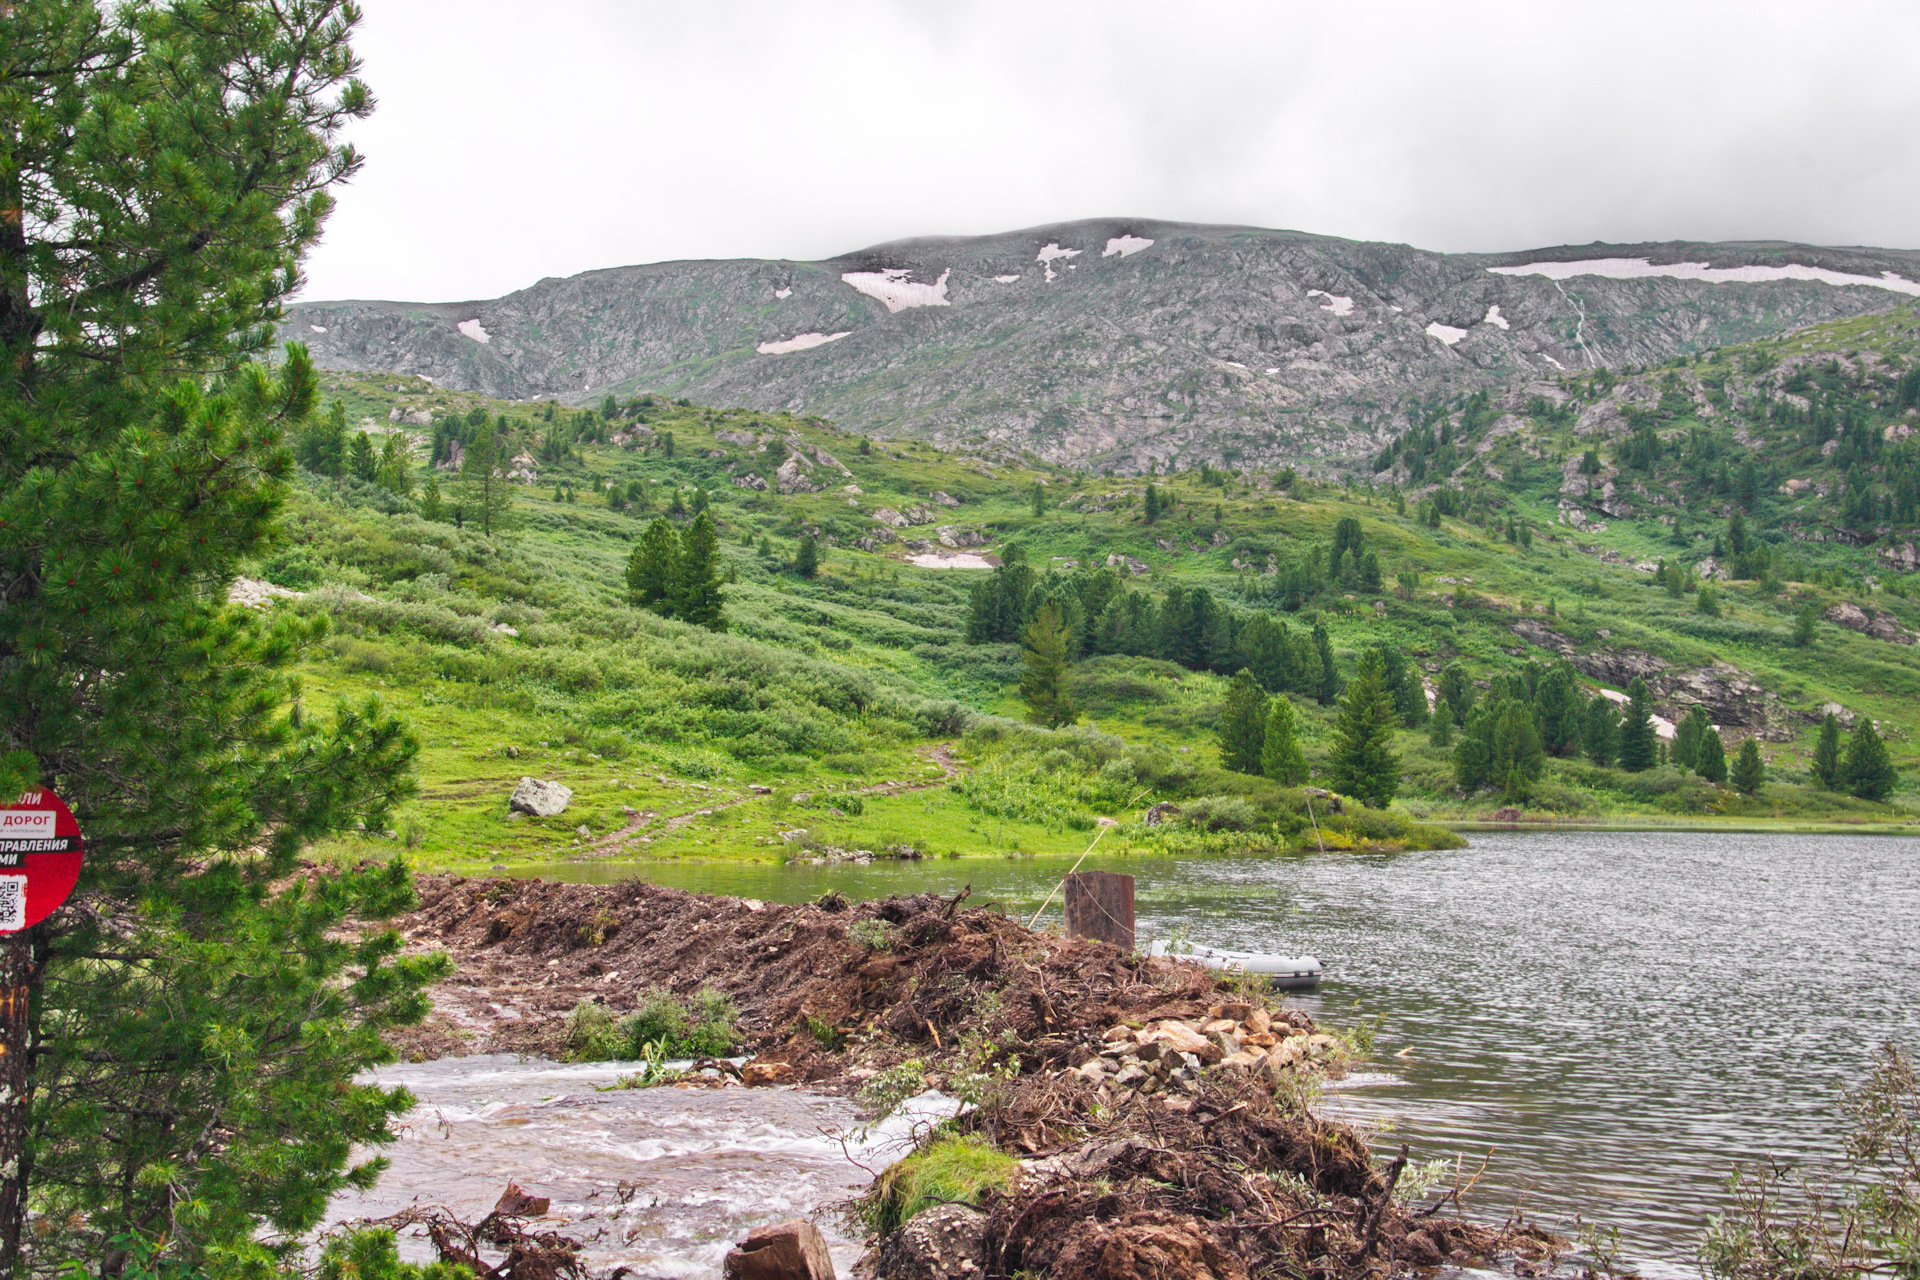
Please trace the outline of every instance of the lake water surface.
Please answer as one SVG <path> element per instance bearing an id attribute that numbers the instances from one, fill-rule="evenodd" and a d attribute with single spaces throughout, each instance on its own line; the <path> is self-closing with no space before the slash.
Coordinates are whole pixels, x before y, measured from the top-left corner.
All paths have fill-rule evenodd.
<path id="1" fill-rule="evenodd" d="M 1379 1018 L 1378 1066 L 1331 1094 L 1322 1109 L 1381 1128 L 1380 1144 L 1412 1143 L 1415 1158 L 1492 1159 L 1469 1207 L 1496 1219 L 1521 1201 L 1531 1216 L 1565 1230 L 1576 1212 L 1620 1229 L 1625 1254 L 1654 1274 L 1690 1274 L 1693 1243 L 1731 1165 L 1770 1154 L 1805 1159 L 1835 1156 L 1842 1127 L 1839 1092 L 1861 1079 L 1875 1045 L 1889 1038 L 1920 1049 L 1920 841 L 1865 837 L 1580 832 L 1476 835 L 1469 850 L 1307 856 L 1089 859 L 1084 867 L 1133 873 L 1141 938 L 1183 933 L 1200 944 L 1318 956 L 1330 975 L 1317 992 L 1288 998 L 1332 1023 Z M 635 877 L 699 891 L 799 902 L 835 887 L 855 898 L 973 886 L 973 899 L 1031 913 L 1071 860 L 961 860 L 834 867 L 705 864 L 565 865 L 538 873 L 571 880 Z"/>

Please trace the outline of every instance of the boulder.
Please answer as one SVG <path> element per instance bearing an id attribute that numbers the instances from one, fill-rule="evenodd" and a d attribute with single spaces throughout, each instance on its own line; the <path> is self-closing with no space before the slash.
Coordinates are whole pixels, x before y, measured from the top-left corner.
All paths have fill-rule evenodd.
<path id="1" fill-rule="evenodd" d="M 752 1087 L 776 1085 L 791 1082 L 795 1074 L 795 1068 L 789 1063 L 752 1061 L 745 1064 L 742 1069 L 741 1077 L 744 1084 Z"/>
<path id="2" fill-rule="evenodd" d="M 835 1272 L 824 1238 L 812 1224 L 802 1219 L 796 1219 L 754 1229 L 747 1238 L 726 1255 L 723 1265 L 724 1280 L 835 1280 Z"/>
<path id="3" fill-rule="evenodd" d="M 1904 645 L 1914 645 L 1920 636 L 1902 626 L 1888 614 L 1843 601 L 1832 606 L 1824 613 L 1827 619 L 1839 626 L 1881 641 Z"/>
<path id="4" fill-rule="evenodd" d="M 541 817 L 552 817 L 564 812 L 571 800 L 572 791 L 561 783 L 522 776 L 509 798 L 509 810 Z"/>
<path id="5" fill-rule="evenodd" d="M 891 1280 L 980 1280 L 985 1274 L 988 1215 L 963 1204 L 940 1204 L 921 1212 L 881 1241 L 877 1254 L 875 1274 Z"/>

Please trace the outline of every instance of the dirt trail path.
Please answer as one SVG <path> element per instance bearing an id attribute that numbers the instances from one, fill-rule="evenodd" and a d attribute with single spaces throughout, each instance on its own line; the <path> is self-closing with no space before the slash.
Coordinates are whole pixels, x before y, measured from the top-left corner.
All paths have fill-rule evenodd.
<path id="1" fill-rule="evenodd" d="M 884 781 L 849 793 L 861 796 L 907 794 L 943 786 L 961 773 L 962 765 L 953 755 L 951 744 L 942 742 L 917 752 L 920 757 L 943 770 L 940 777 L 919 782 Z M 646 824 L 660 816 L 655 810 L 641 810 L 632 814 L 622 828 L 592 842 L 583 849 L 580 856 L 595 859 L 610 858 L 626 852 L 641 835 Z M 757 793 L 748 793 L 717 800 L 702 807 L 672 815 L 656 830 L 647 834 L 655 838 L 683 830 L 699 819 L 766 797 Z"/>

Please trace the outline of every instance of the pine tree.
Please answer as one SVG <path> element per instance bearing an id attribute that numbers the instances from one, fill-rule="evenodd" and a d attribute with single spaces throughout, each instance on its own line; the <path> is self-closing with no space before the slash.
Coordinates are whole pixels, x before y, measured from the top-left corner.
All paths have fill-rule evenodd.
<path id="1" fill-rule="evenodd" d="M 1070 695 L 1070 657 L 1071 633 L 1065 625 L 1059 608 L 1050 600 L 1038 607 L 1026 630 L 1021 695 L 1027 704 L 1029 721 L 1047 728 L 1054 728 L 1075 723 L 1079 717 Z"/>
<path id="2" fill-rule="evenodd" d="M 1415 728 L 1425 720 L 1427 711 L 1424 689 L 1417 672 L 1397 647 L 1389 645 L 1377 645 L 1374 650 L 1381 656 L 1383 667 L 1383 683 L 1402 725 L 1407 728 Z"/>
<path id="3" fill-rule="evenodd" d="M 484 535 L 489 537 L 509 531 L 513 523 L 512 500 L 510 485 L 500 461 L 500 442 L 496 428 L 483 422 L 468 445 L 461 470 L 460 501 L 463 511 L 470 517 L 480 520 Z"/>
<path id="4" fill-rule="evenodd" d="M 1614 762 L 1618 727 L 1618 716 L 1611 701 L 1603 695 L 1596 694 L 1588 703 L 1583 717 L 1582 748 L 1588 760 L 1597 767 L 1606 768 Z"/>
<path id="5" fill-rule="evenodd" d="M 371 107 L 347 43 L 355 14 L 344 4 L 103 5 L 66 0 L 9 7 L 0 36 L 0 133 L 0 448 L 0 709 L 6 720 L 0 791 L 56 783 L 88 835 L 78 903 L 14 939 L 0 985 L 25 993 L 31 1035 L 0 1064 L 0 1273 L 19 1274 L 20 1231 L 29 1197 L 47 1224 L 75 1224 L 82 1267 L 107 1266 L 108 1240 L 130 1233 L 167 1244 L 154 1269 L 183 1274 L 277 1274 L 339 1189 L 369 1184 L 378 1166 L 350 1168 L 357 1152 L 385 1141 L 406 1096 L 354 1078 L 393 1056 L 381 1033 L 425 1014 L 423 986 L 445 972 L 444 961 L 398 958 L 399 937 L 372 925 L 413 904 L 404 865 L 295 868 L 310 841 L 363 824 L 378 831 L 409 788 L 415 740 L 376 702 L 317 717 L 298 707 L 292 667 L 326 631 L 326 618 L 228 608 L 225 593 L 239 566 L 272 546 L 294 459 L 288 441 L 310 423 L 317 379 L 303 348 L 290 346 L 273 370 L 258 362 L 330 205 L 327 188 L 359 163 L 336 134 Z"/>
<path id="6" fill-rule="evenodd" d="M 801 578 L 810 580 L 817 576 L 819 567 L 819 553 L 817 541 L 810 533 L 802 537 L 797 549 L 794 564 L 794 570 Z"/>
<path id="7" fill-rule="evenodd" d="M 1743 794 L 1752 795 L 1758 792 L 1765 782 L 1766 770 L 1755 739 L 1750 737 L 1744 742 L 1731 770 L 1731 780 L 1735 788 Z"/>
<path id="8" fill-rule="evenodd" d="M 1342 684 L 1335 662 L 1329 634 L 1323 622 L 1316 617 L 1312 631 L 1312 640 L 1318 664 L 1318 683 L 1314 691 L 1317 701 L 1323 706 L 1332 704 L 1339 696 Z"/>
<path id="9" fill-rule="evenodd" d="M 395 432 L 387 435 L 383 443 L 376 472 L 375 479 L 380 486 L 401 497 L 411 497 L 413 488 L 410 459 L 408 455 L 405 438 L 401 433 Z"/>
<path id="10" fill-rule="evenodd" d="M 1297 738 L 1294 707 L 1283 693 L 1269 700 L 1263 734 L 1259 771 L 1263 776 L 1290 786 L 1302 784 L 1308 776 L 1307 763 Z"/>
<path id="11" fill-rule="evenodd" d="M 1369 551 L 1360 559 L 1359 584 L 1363 591 L 1378 594 L 1383 588 L 1383 577 L 1381 564 L 1377 552 Z"/>
<path id="12" fill-rule="evenodd" d="M 1841 769 L 1842 779 L 1848 793 L 1854 797 L 1876 802 L 1884 802 L 1889 798 L 1897 781 L 1897 774 L 1888 751 L 1871 718 L 1861 715 L 1849 739 Z"/>
<path id="13" fill-rule="evenodd" d="M 1811 770 L 1821 787 L 1828 790 L 1839 790 L 1843 781 L 1840 722 L 1831 711 L 1824 716 L 1811 761 Z"/>
<path id="14" fill-rule="evenodd" d="M 1701 777 L 1717 785 L 1726 782 L 1728 772 L 1723 743 L 1718 733 L 1709 727 L 1701 736 L 1695 751 L 1693 771 Z"/>
<path id="15" fill-rule="evenodd" d="M 1695 706 L 1677 725 L 1671 749 L 1671 757 L 1674 763 L 1684 769 L 1692 770 L 1697 762 L 1697 754 L 1704 737 L 1713 733 L 1713 727 L 1709 716 L 1703 707 Z"/>
<path id="16" fill-rule="evenodd" d="M 674 587 L 680 581 L 681 538 L 678 531 L 666 517 L 658 517 L 646 529 L 630 557 L 626 572 L 629 601 L 665 616 L 672 616 Z"/>
<path id="17" fill-rule="evenodd" d="M 1045 487 L 1036 481 L 1032 487 L 1030 497 L 1031 513 L 1036 518 L 1043 516 L 1046 509 L 1045 501 L 1046 495 Z"/>
<path id="18" fill-rule="evenodd" d="M 675 570 L 670 598 L 673 615 L 685 622 L 719 632 L 728 629 L 723 611 L 724 599 L 721 587 L 723 580 L 718 534 L 710 514 L 703 511 L 691 524 L 680 539 L 680 554 Z"/>
<path id="19" fill-rule="evenodd" d="M 1451 746 L 1453 738 L 1453 720 L 1450 705 L 1442 699 L 1436 701 L 1429 723 L 1429 743 L 1437 749 L 1445 750 Z"/>
<path id="20" fill-rule="evenodd" d="M 1526 705 L 1516 699 L 1503 701 L 1494 720 L 1491 777 L 1509 782 L 1515 776 L 1529 783 L 1538 779 L 1544 770 L 1545 754 L 1534 719 Z"/>
<path id="21" fill-rule="evenodd" d="M 1563 661 L 1554 664 L 1541 678 L 1534 697 L 1534 706 L 1542 747 L 1550 756 L 1563 757 L 1576 753 L 1581 745 L 1583 709 L 1571 667 Z"/>
<path id="22" fill-rule="evenodd" d="M 1249 669 L 1242 668 L 1230 682 L 1217 728 L 1222 767 L 1244 774 L 1260 775 L 1268 697 Z"/>
<path id="23" fill-rule="evenodd" d="M 1369 652 L 1362 660 L 1355 677 L 1341 699 L 1329 761 L 1330 786 L 1338 792 L 1355 797 L 1373 808 L 1385 808 L 1396 795 L 1400 777 L 1400 760 L 1391 748 L 1397 719 L 1383 683 L 1383 665 L 1377 652 Z"/>
<path id="24" fill-rule="evenodd" d="M 313 416 L 298 434 L 296 452 L 300 465 L 319 475 L 337 478 L 345 474 L 347 459 L 346 411 L 343 402 L 334 400 L 325 414 Z"/>
<path id="25" fill-rule="evenodd" d="M 423 487 L 420 503 L 420 513 L 423 519 L 431 521 L 442 521 L 445 517 L 445 508 L 437 476 L 430 472 Z"/>
<path id="26" fill-rule="evenodd" d="M 1620 767 L 1627 772 L 1640 772 L 1655 766 L 1658 759 L 1658 736 L 1651 720 L 1651 693 L 1643 679 L 1636 678 L 1629 686 L 1629 701 L 1617 734 L 1617 756 Z"/>
<path id="27" fill-rule="evenodd" d="M 1455 725 L 1464 725 L 1477 695 L 1475 688 L 1464 667 L 1456 661 L 1448 664 L 1442 671 L 1436 689 L 1437 698 L 1449 704 Z"/>
<path id="28" fill-rule="evenodd" d="M 350 439 L 348 452 L 349 456 L 348 469 L 355 478 L 366 483 L 371 483 L 375 480 L 377 471 L 377 459 L 371 439 L 365 431 L 358 431 Z"/>
<path id="29" fill-rule="evenodd" d="M 1162 510 L 1159 491 L 1155 485 L 1150 483 L 1145 487 L 1144 502 L 1144 518 L 1146 523 L 1153 524 L 1159 519 Z"/>
<path id="30" fill-rule="evenodd" d="M 1796 647 L 1807 647 L 1813 642 L 1820 613 L 1817 603 L 1808 603 L 1796 613 L 1793 635 L 1793 642 Z"/>

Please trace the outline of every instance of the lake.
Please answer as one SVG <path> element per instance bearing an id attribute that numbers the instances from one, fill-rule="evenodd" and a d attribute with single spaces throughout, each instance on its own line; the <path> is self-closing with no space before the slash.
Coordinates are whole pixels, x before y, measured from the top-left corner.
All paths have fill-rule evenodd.
<path id="1" fill-rule="evenodd" d="M 1769 1155 L 1818 1160 L 1838 1155 L 1841 1091 L 1859 1081 L 1880 1041 L 1920 1042 L 1920 843 L 1898 838 L 1784 835 L 1561 832 L 1475 835 L 1468 850 L 1268 857 L 1090 858 L 1083 867 L 1135 874 L 1140 937 L 1183 935 L 1200 944 L 1318 956 L 1329 976 L 1317 991 L 1287 997 L 1329 1023 L 1379 1019 L 1376 1064 L 1327 1095 L 1322 1111 L 1372 1125 L 1383 1148 L 1409 1142 L 1417 1159 L 1491 1160 L 1468 1206 L 1483 1217 L 1503 1218 L 1517 1202 L 1543 1224 L 1570 1231 L 1574 1213 L 1620 1229 L 1624 1255 L 1654 1276 L 1692 1274 L 1692 1246 L 1731 1165 Z M 835 888 L 854 898 L 974 886 L 971 900 L 1031 914 L 1071 859 L 949 860 L 833 867 L 719 864 L 567 864 L 536 869 L 559 880 L 641 879 L 701 891 L 797 902 Z"/>

